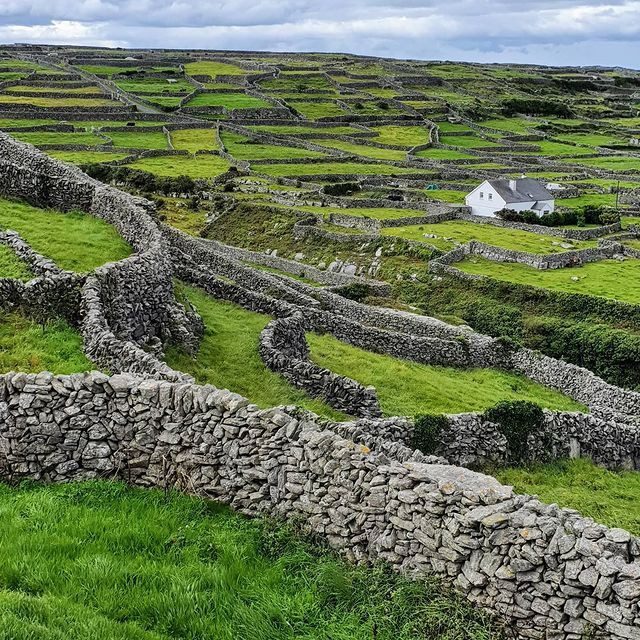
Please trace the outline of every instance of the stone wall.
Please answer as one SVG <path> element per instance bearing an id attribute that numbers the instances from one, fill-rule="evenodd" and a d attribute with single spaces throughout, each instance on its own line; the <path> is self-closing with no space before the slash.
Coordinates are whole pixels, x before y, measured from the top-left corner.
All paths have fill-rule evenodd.
<path id="1" fill-rule="evenodd" d="M 173 487 L 231 504 L 236 510 L 253 515 L 266 513 L 301 519 L 309 530 L 323 536 L 331 546 L 353 561 L 386 561 L 398 570 L 416 577 L 434 573 L 443 577 L 475 603 L 504 617 L 520 638 L 586 638 L 590 632 L 614 640 L 638 638 L 640 593 L 640 543 L 625 531 L 606 528 L 571 511 L 544 504 L 531 496 L 518 495 L 492 478 L 457 467 L 423 463 L 424 458 L 400 447 L 377 450 L 323 428 L 312 417 L 274 409 L 261 411 L 236 394 L 207 387 L 93 373 L 57 377 L 44 373 L 0 375 L 0 467 L 5 478 L 64 481 L 117 476 L 139 486 Z"/>
<path id="2" fill-rule="evenodd" d="M 184 308 L 176 303 L 173 293 L 172 270 L 167 248 L 160 232 L 149 215 L 152 205 L 147 201 L 129 195 L 90 178 L 76 168 L 52 159 L 29 145 L 15 141 L 5 134 L 0 133 L 0 194 L 11 197 L 22 198 L 38 206 L 53 207 L 63 210 L 81 210 L 104 220 L 113 226 L 137 253 L 119 262 L 106 264 L 95 272 L 94 278 L 98 281 L 104 322 L 120 340 L 131 340 L 161 356 L 162 344 L 170 341 L 192 346 L 197 342 L 197 323 L 193 315 L 186 314 Z M 114 366 L 117 350 L 110 355 L 108 364 L 96 359 L 97 363 L 114 371 L 123 370 L 127 367 Z M 108 348 L 90 350 L 95 354 L 107 354 Z M 85 332 L 85 341 L 95 344 L 95 339 L 89 339 Z"/>
<path id="3" fill-rule="evenodd" d="M 371 387 L 365 387 L 354 380 L 334 373 L 313 363 L 309 358 L 309 350 L 305 335 L 305 323 L 301 312 L 296 312 L 291 316 L 271 321 L 261 333 L 259 349 L 261 358 L 269 369 L 279 373 L 296 386 L 302 388 L 313 397 L 320 398 L 336 409 L 358 416 L 369 417 L 381 416 L 381 412 L 375 389 Z"/>

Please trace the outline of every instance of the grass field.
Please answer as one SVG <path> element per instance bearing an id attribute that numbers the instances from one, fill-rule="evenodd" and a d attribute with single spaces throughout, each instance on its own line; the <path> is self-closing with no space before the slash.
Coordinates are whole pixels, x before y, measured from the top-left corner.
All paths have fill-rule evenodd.
<path id="1" fill-rule="evenodd" d="M 117 153 L 97 151 L 75 151 L 53 150 L 48 150 L 47 154 L 60 160 L 78 165 L 107 162 L 111 162 L 129 157 L 127 153 Z"/>
<path id="2" fill-rule="evenodd" d="M 29 280 L 34 277 L 27 264 L 18 258 L 14 252 L 10 248 L 3 244 L 0 244 L 0 278 L 13 278 L 25 281 Z"/>
<path id="3" fill-rule="evenodd" d="M 424 413 L 456 413 L 484 410 L 502 400 L 514 399 L 529 400 L 551 409 L 578 410 L 580 406 L 569 398 L 520 376 L 490 369 L 463 369 L 419 364 L 365 351 L 344 343 L 329 335 L 320 336 L 309 333 L 308 338 L 311 349 L 311 358 L 318 364 L 335 372 L 352 378 L 365 385 L 373 385 L 377 390 L 382 409 L 386 415 L 400 415 L 413 416 Z"/>
<path id="4" fill-rule="evenodd" d="M 105 140 L 91 133 L 78 132 L 74 133 L 44 132 L 16 132 L 11 135 L 18 139 L 36 146 L 54 144 L 60 145 L 67 144 L 74 144 L 94 146 L 103 144 L 107 144 Z"/>
<path id="5" fill-rule="evenodd" d="M 210 60 L 199 60 L 201 61 L 185 64 L 185 70 L 188 75 L 207 75 L 211 77 L 215 77 L 219 75 L 244 75 L 248 72 L 236 65 Z"/>
<path id="6" fill-rule="evenodd" d="M 82 350 L 82 337 L 63 320 L 51 320 L 44 327 L 17 312 L 0 311 L 0 373 L 15 371 L 34 373 L 45 371 L 60 374 L 70 374 L 95 369 L 94 365 L 87 359 Z"/>
<path id="7" fill-rule="evenodd" d="M 235 157 L 239 159 L 274 159 L 325 157 L 322 153 L 302 148 L 282 146 L 261 143 L 252 140 L 242 135 L 228 132 L 222 132 L 221 138 L 228 152 Z"/>
<path id="8" fill-rule="evenodd" d="M 214 177 L 226 171 L 230 166 L 228 162 L 216 155 L 205 154 L 194 156 L 165 156 L 149 158 L 143 158 L 128 165 L 133 168 L 148 171 L 160 176 L 171 176 L 186 175 L 196 179 L 201 178 L 205 179 Z"/>
<path id="9" fill-rule="evenodd" d="M 188 298 L 202 316 L 206 326 L 205 335 L 198 353 L 195 359 L 175 349 L 170 349 L 167 354 L 167 362 L 173 367 L 191 374 L 201 384 L 209 383 L 221 388 L 227 388 L 248 398 L 254 403 L 265 408 L 285 404 L 296 404 L 328 417 L 340 419 L 345 417 L 321 402 L 311 398 L 302 391 L 295 388 L 282 377 L 266 368 L 258 353 L 259 334 L 271 319 L 267 316 L 251 312 L 231 303 L 217 300 L 198 288 L 182 286 L 178 290 Z"/>
<path id="10" fill-rule="evenodd" d="M 596 466 L 586 458 L 549 464 L 532 466 L 527 468 L 497 469 L 491 472 L 504 484 L 513 485 L 518 492 L 538 495 L 542 501 L 578 510 L 584 515 L 608 526 L 623 528 L 640 537 L 640 474 L 632 471 L 615 473 Z"/>
<path id="11" fill-rule="evenodd" d="M 274 176 L 295 176 L 323 174 L 332 175 L 350 174 L 361 175 L 393 175 L 416 174 L 421 173 L 420 169 L 412 169 L 384 164 L 371 164 L 351 162 L 341 162 L 337 161 L 335 163 L 305 164 L 260 165 L 260 172 Z"/>
<path id="12" fill-rule="evenodd" d="M 382 234 L 389 235 L 430 243 L 443 250 L 449 250 L 458 244 L 466 243 L 470 240 L 476 240 L 489 244 L 515 250 L 539 254 L 547 254 L 568 251 L 559 244 L 570 244 L 576 249 L 580 249 L 597 246 L 595 241 L 572 241 L 551 236 L 546 236 L 524 231 L 462 221 L 449 221 L 435 224 L 425 224 L 394 228 L 383 229 Z"/>
<path id="13" fill-rule="evenodd" d="M 314 139 L 314 143 L 327 147 L 344 151 L 348 153 L 371 158 L 385 160 L 406 160 L 406 152 L 401 150 L 385 149 L 346 141 L 327 138 L 320 138 Z"/>
<path id="14" fill-rule="evenodd" d="M 183 149 L 193 153 L 200 150 L 214 150 L 218 149 L 218 145 L 216 141 L 215 129 L 199 129 L 184 129 L 172 131 L 170 133 L 172 144 L 175 149 Z"/>
<path id="15" fill-rule="evenodd" d="M 445 160 L 468 159 L 476 157 L 470 154 L 450 149 L 438 148 L 429 148 L 424 150 L 419 151 L 414 154 L 416 157 L 437 160 Z"/>
<path id="16" fill-rule="evenodd" d="M 538 270 L 521 264 L 492 262 L 478 257 L 474 257 L 454 265 L 467 273 L 484 275 L 497 279 L 567 292 L 587 294 L 629 302 L 636 304 L 640 303 L 640 260 L 630 259 L 620 262 L 616 260 L 604 260 L 577 267 L 549 270 Z"/>
<path id="17" fill-rule="evenodd" d="M 164 133 L 160 131 L 153 131 L 149 132 L 139 131 L 125 132 L 107 132 L 106 134 L 113 141 L 114 147 L 132 148 L 141 149 L 168 149 L 167 139 Z"/>
<path id="18" fill-rule="evenodd" d="M 314 120 L 323 117 L 328 117 L 343 116 L 348 114 L 334 101 L 320 102 L 308 102 L 295 100 L 297 101 L 290 101 L 289 105 L 302 115 L 305 119 Z"/>
<path id="19" fill-rule="evenodd" d="M 193 107 L 224 107 L 228 109 L 263 108 L 272 106 L 264 100 L 242 93 L 202 93 L 196 95 L 188 102 L 186 106 Z"/>
<path id="20" fill-rule="evenodd" d="M 38 107 L 92 107 L 113 106 L 118 104 L 110 100 L 99 98 L 64 98 L 42 97 L 35 97 L 17 96 L 0 93 L 0 104 L 9 104 L 32 105 Z"/>
<path id="21" fill-rule="evenodd" d="M 14 86 L 8 87 L 4 90 L 10 93 L 17 93 L 26 92 L 43 94 L 44 97 L 48 93 L 61 92 L 69 94 L 91 94 L 101 96 L 103 95 L 102 91 L 96 86 L 75 87 L 67 87 L 61 88 L 53 86 L 54 87 L 41 87 L 25 85 L 16 85 Z"/>
<path id="22" fill-rule="evenodd" d="M 427 127 L 386 125 L 379 127 L 370 127 L 377 135 L 375 141 L 382 144 L 397 145 L 401 145 L 409 147 L 427 143 L 429 140 L 429 131 Z"/>
<path id="23" fill-rule="evenodd" d="M 86 483 L 51 486 L 0 487 L 0 545 L 5 560 L 0 568 L 0 626 L 3 638 L 14 640 L 259 640 L 369 640 L 373 638 L 403 640 L 498 640 L 501 635 L 486 618 L 434 581 L 407 581 L 380 567 L 352 567 L 328 551 L 300 537 L 294 529 L 270 520 L 249 519 L 213 502 L 155 490 L 130 488 L 123 484 L 95 481 Z"/>
<path id="24" fill-rule="evenodd" d="M 131 250 L 113 227 L 99 219 L 83 213 L 75 212 L 68 213 L 47 209 L 40 209 L 24 203 L 0 198 L 0 228 L 16 230 L 36 251 L 54 260 L 58 266 L 64 269 L 81 272 L 88 272 L 107 262 L 119 260 L 128 256 Z"/>

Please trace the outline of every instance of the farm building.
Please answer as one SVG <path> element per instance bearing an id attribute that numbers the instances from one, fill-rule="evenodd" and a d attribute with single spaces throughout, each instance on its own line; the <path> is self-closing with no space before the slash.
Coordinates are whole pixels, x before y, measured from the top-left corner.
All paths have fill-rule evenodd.
<path id="1" fill-rule="evenodd" d="M 471 209 L 472 214 L 489 217 L 495 217 L 496 212 L 506 208 L 518 211 L 533 210 L 540 216 L 553 212 L 555 205 L 554 197 L 544 185 L 535 179 L 523 177 L 518 179 L 502 179 L 486 180 L 467 195 L 465 201 Z"/>

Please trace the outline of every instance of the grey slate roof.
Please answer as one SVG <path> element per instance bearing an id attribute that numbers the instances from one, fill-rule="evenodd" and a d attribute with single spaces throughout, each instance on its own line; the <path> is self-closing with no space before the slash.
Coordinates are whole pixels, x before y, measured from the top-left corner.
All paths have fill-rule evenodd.
<path id="1" fill-rule="evenodd" d="M 554 196 L 537 180 L 530 178 L 520 178 L 515 180 L 515 191 L 510 186 L 510 180 L 506 179 L 489 180 L 488 182 L 505 201 L 507 203 L 536 201 L 547 200 L 553 200 Z"/>

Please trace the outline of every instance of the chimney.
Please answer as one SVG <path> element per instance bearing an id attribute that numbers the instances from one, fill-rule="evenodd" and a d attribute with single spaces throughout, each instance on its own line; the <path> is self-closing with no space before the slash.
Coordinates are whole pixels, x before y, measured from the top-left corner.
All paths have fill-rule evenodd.
<path id="1" fill-rule="evenodd" d="M 517 184 L 517 180 L 515 179 L 510 179 L 509 182 L 509 188 L 510 190 L 515 192 L 516 190 Z"/>

